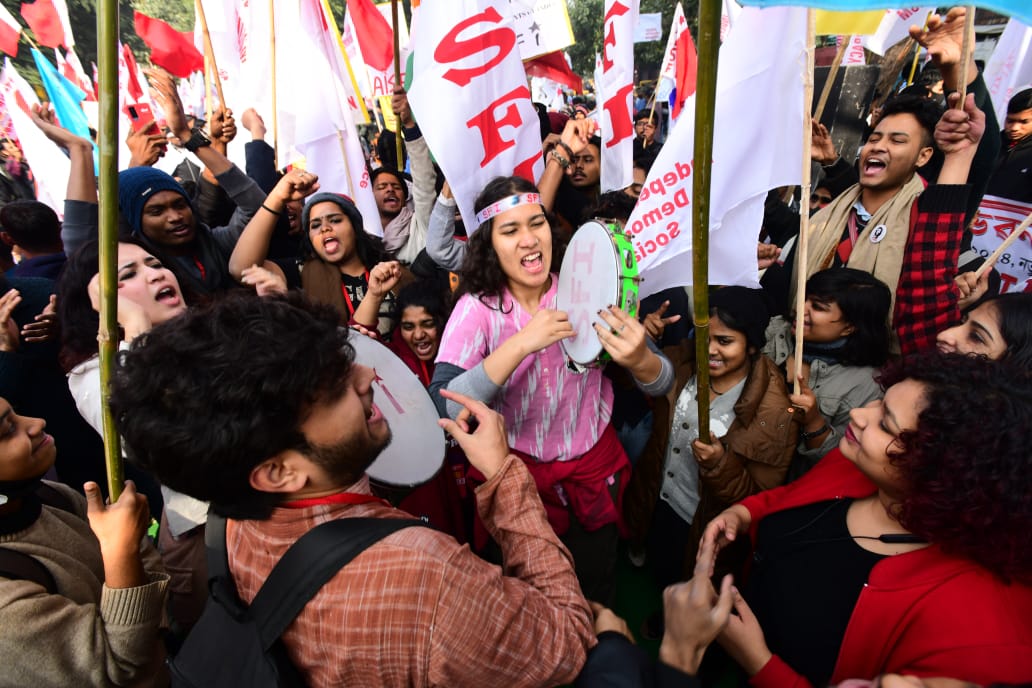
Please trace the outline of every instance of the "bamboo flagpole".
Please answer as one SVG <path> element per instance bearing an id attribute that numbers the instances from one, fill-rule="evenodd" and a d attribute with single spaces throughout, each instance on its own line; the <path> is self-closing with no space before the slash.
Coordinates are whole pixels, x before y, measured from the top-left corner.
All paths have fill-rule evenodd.
<path id="1" fill-rule="evenodd" d="M 399 13 L 399 7 L 398 0 L 391 0 L 393 41 L 394 61 L 394 71 L 395 89 L 404 87 L 401 81 L 400 56 Z M 397 169 L 402 172 L 405 166 L 403 157 L 402 128 L 399 120 L 396 133 L 395 133 Z"/>
<path id="2" fill-rule="evenodd" d="M 975 272 L 975 276 L 976 280 L 988 272 L 1003 253 L 1008 248 L 1026 231 L 1032 222 L 1032 213 L 1021 222 L 1021 223 L 993 252 Z"/>
<path id="3" fill-rule="evenodd" d="M 118 155 L 118 124 L 119 114 L 118 91 L 118 36 L 119 24 L 117 0 L 99 0 L 97 8 L 97 36 L 99 115 L 98 143 L 99 147 L 99 252 L 100 322 L 98 334 L 101 390 L 108 389 L 114 368 L 118 336 L 117 307 Z M 114 502 L 121 493 L 124 480 L 124 470 L 120 447 L 120 440 L 107 400 L 106 394 L 102 394 L 102 424 L 107 481 L 110 500 Z"/>
<path id="4" fill-rule="evenodd" d="M 270 82 L 271 94 L 272 124 L 274 159 L 274 167 L 279 170 L 278 159 L 279 150 L 278 125 L 277 80 L 276 40 L 275 27 L 275 0 L 268 0 L 268 4 L 270 25 L 270 46 L 271 78 Z"/>
<path id="5" fill-rule="evenodd" d="M 700 0 L 698 19 L 698 64 L 707 66 L 698 70 L 695 109 L 693 195 L 694 207 L 692 222 L 693 299 L 699 433 L 700 441 L 710 443 L 710 388 L 708 362 L 709 316 L 708 282 L 710 189 L 712 174 L 712 158 L 722 0 Z"/>
<path id="6" fill-rule="evenodd" d="M 354 93 L 366 123 L 370 123 L 370 115 L 360 91 L 352 66 L 343 42 L 341 34 L 332 13 L 328 0 L 322 0 L 324 15 L 337 41 L 351 84 L 353 93 Z"/>
<path id="7" fill-rule="evenodd" d="M 970 62 L 970 56 L 973 50 L 975 37 L 974 25 L 975 11 L 975 6 L 967 6 L 965 14 L 965 24 L 962 48 L 960 81 L 957 86 L 960 95 L 955 108 L 963 110 L 964 104 L 966 97 L 968 82 L 968 69 Z"/>
<path id="8" fill-rule="evenodd" d="M 828 100 L 835 80 L 840 69 L 841 63 L 849 46 L 852 41 L 852 36 L 846 36 L 844 41 L 838 48 L 823 88 L 813 115 L 813 119 L 819 122 L 822 116 Z M 811 101 L 807 99 L 806 103 L 808 109 Z M 811 74 L 814 72 L 811 67 Z"/>
<path id="9" fill-rule="evenodd" d="M 810 121 L 804 121 L 802 129 L 802 173 L 800 205 L 800 225 L 796 251 L 797 281 L 795 311 L 795 371 L 793 383 L 794 394 L 799 394 L 801 388 L 799 377 L 802 367 L 805 297 L 805 285 L 807 278 L 809 231 L 809 210 L 811 178 L 811 148 L 812 138 Z M 815 9 L 807 9 L 807 30 L 806 63 L 804 78 L 804 112 L 808 112 L 813 97 L 814 83 L 815 48 Z"/>
<path id="10" fill-rule="evenodd" d="M 907 82 L 908 87 L 913 84 L 916 73 L 916 71 L 921 53 L 921 48 L 918 44 L 917 50 L 914 56 Z M 923 26 L 923 30 L 927 30 L 929 20 L 934 13 L 930 11 L 927 15 Z"/>
<path id="11" fill-rule="evenodd" d="M 206 64 L 210 64 L 210 68 L 215 85 L 220 105 L 225 107 L 225 100 L 216 60 L 206 20 L 205 12 L 203 7 L 202 0 L 195 0 L 197 16 L 201 26 L 206 62 Z"/>

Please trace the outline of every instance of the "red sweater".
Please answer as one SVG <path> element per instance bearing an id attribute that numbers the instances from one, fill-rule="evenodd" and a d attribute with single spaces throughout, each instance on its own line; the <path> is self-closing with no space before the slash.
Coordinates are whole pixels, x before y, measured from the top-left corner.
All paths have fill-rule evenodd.
<path id="1" fill-rule="evenodd" d="M 951 677 L 986 685 L 993 682 L 1018 683 L 1032 680 L 1032 587 L 1016 583 L 1008 585 L 974 562 L 945 554 L 937 545 L 886 558 L 875 565 L 850 618 L 832 677 L 833 685 L 850 678 L 872 679 L 883 673 L 904 673 L 927 677 Z M 749 497 L 742 502 L 752 516 L 751 535 L 755 538 L 757 524 L 764 516 L 775 512 L 820 501 L 845 497 L 862 498 L 873 494 L 877 488 L 836 448 L 799 481 Z M 758 688 L 785 688 L 811 685 L 775 655 L 749 682 Z"/>

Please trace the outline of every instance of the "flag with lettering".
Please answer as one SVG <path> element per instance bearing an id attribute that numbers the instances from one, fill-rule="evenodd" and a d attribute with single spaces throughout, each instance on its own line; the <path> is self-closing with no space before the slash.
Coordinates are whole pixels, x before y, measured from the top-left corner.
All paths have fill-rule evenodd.
<path id="1" fill-rule="evenodd" d="M 810 124 L 803 100 L 806 35 L 806 11 L 800 8 L 782 7 L 768 9 L 746 8 L 738 17 L 721 48 L 718 69 L 715 122 L 736 122 L 734 127 L 717 127 L 714 136 L 709 224 L 710 242 L 710 284 L 758 286 L 756 255 L 758 229 L 762 221 L 764 199 L 769 189 L 801 182 L 802 130 Z M 638 203 L 627 224 L 642 276 L 640 295 L 645 296 L 670 287 L 691 284 L 692 177 L 698 162 L 693 160 L 694 96 L 690 96 L 678 121 L 650 171 Z"/>
<path id="2" fill-rule="evenodd" d="M 876 31 L 864 39 L 864 44 L 866 48 L 879 55 L 884 55 L 889 48 L 909 36 L 909 26 L 914 25 L 923 26 L 930 12 L 934 13 L 936 7 L 910 7 L 887 10 Z"/>
<path id="3" fill-rule="evenodd" d="M 633 122 L 634 55 L 634 28 L 637 18 L 638 0 L 606 0 L 603 24 L 603 42 L 601 50 L 601 78 L 597 84 L 599 97 L 601 128 L 601 192 L 623 189 L 633 182 L 632 166 L 634 133 Z"/>
<path id="4" fill-rule="evenodd" d="M 413 30 L 413 79 L 409 94 L 410 104 L 424 136 L 452 188 L 468 232 L 476 231 L 474 199 L 492 177 L 518 175 L 535 182 L 544 170 L 539 124 L 518 48 L 508 0 L 423 0 Z"/>

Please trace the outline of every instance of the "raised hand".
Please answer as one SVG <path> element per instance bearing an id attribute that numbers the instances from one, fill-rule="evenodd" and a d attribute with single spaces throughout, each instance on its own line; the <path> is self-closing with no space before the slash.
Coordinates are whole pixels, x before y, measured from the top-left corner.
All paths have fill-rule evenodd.
<path id="1" fill-rule="evenodd" d="M 772 654 L 765 642 L 765 637 L 757 619 L 738 590 L 733 590 L 735 616 L 731 615 L 725 628 L 718 638 L 718 642 L 749 676 L 753 676 L 761 670 L 771 658 Z"/>
<path id="2" fill-rule="evenodd" d="M 689 581 L 669 586 L 663 591 L 665 630 L 660 649 L 660 658 L 664 663 L 677 668 L 691 675 L 696 674 L 706 648 L 727 627 L 733 603 L 732 578 L 729 574 L 723 578 L 719 596 L 714 589 L 710 578 L 718 550 L 712 541 L 702 545 L 698 553 L 693 576 Z"/>
<path id="3" fill-rule="evenodd" d="M 284 276 L 258 265 L 253 265 L 242 271 L 240 281 L 245 285 L 255 287 L 258 297 L 287 293 L 288 289 Z"/>
<path id="4" fill-rule="evenodd" d="M 975 106 L 973 94 L 967 94 L 962 109 L 956 109 L 956 105 L 959 101 L 959 93 L 951 93 L 948 99 L 950 107 L 943 114 L 936 126 L 934 134 L 935 141 L 940 150 L 947 156 L 965 151 L 973 154 L 985 131 L 985 114 Z"/>
<path id="5" fill-rule="evenodd" d="M 167 72 L 161 69 L 153 67 L 143 70 L 153 90 L 153 95 L 159 106 L 165 114 L 166 122 L 173 135 L 184 142 L 190 139 L 191 133 L 180 97 L 176 88 L 174 78 Z"/>
<path id="6" fill-rule="evenodd" d="M 99 542 L 105 571 L 105 585 L 110 588 L 123 588 L 136 587 L 146 582 L 139 553 L 140 543 L 151 520 L 146 496 L 137 492 L 133 481 L 126 481 L 123 491 L 114 504 L 105 505 L 98 485 L 94 482 L 84 483 L 84 491 L 87 503 L 87 516 L 90 527 Z"/>
<path id="7" fill-rule="evenodd" d="M 839 157 L 833 143 L 828 128 L 815 119 L 811 119 L 811 158 L 815 161 L 823 165 L 830 165 Z"/>
<path id="8" fill-rule="evenodd" d="M 25 325 L 22 329 L 21 334 L 25 341 L 31 343 L 41 343 L 58 339 L 60 330 L 56 309 L 56 295 L 51 295 L 48 303 L 41 312 L 34 317 L 34 321 Z"/>
<path id="9" fill-rule="evenodd" d="M 31 105 L 31 118 L 34 124 L 54 143 L 60 147 L 67 149 L 76 145 L 83 145 L 92 148 L 92 142 L 65 129 L 58 124 L 52 107 L 48 102 L 40 105 Z"/>
<path id="10" fill-rule="evenodd" d="M 458 393 L 442 388 L 441 396 L 464 407 L 455 420 L 447 419 L 439 419 L 438 424 L 455 439 L 472 465 L 476 468 L 489 480 L 499 471 L 509 453 L 507 437 L 502 416 L 479 401 Z M 471 422 L 475 420 L 475 427 L 471 432 Z"/>
<path id="11" fill-rule="evenodd" d="M 679 313 L 672 316 L 664 317 L 670 305 L 670 301 L 666 299 L 657 310 L 646 315 L 643 324 L 648 335 L 655 341 L 659 341 L 662 337 L 665 331 L 665 326 L 678 322 L 682 317 Z"/>
<path id="12" fill-rule="evenodd" d="M 368 288 L 371 296 L 382 300 L 388 292 L 394 289 L 401 277 L 401 267 L 399 261 L 386 261 L 376 264 L 369 273 Z"/>
<path id="13" fill-rule="evenodd" d="M 129 167 L 151 166 L 167 152 L 168 141 L 163 134 L 147 134 L 145 130 L 136 131 L 131 128 L 126 138 L 126 143 L 131 155 Z"/>
<path id="14" fill-rule="evenodd" d="M 22 299 L 20 293 L 15 289 L 10 289 L 0 297 L 0 351 L 11 353 L 17 351 L 20 344 L 18 328 L 12 316 L 13 310 L 20 304 Z"/>

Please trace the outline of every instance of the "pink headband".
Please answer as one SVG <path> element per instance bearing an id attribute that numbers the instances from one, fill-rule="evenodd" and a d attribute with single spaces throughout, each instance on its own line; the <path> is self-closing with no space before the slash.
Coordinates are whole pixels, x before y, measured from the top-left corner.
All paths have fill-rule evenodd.
<path id="1" fill-rule="evenodd" d="M 485 223 L 493 217 L 513 208 L 523 205 L 530 204 L 541 204 L 540 195 L 537 193 L 525 193 L 504 198 L 486 207 L 476 214 L 477 227 Z"/>

